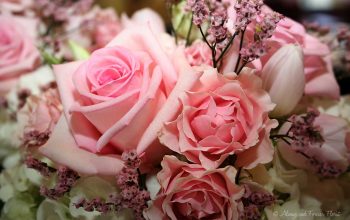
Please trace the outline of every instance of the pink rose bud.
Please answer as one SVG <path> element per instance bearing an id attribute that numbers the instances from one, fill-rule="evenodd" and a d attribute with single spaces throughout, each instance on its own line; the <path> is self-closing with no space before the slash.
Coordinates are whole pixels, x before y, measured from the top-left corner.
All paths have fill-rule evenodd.
<path id="1" fill-rule="evenodd" d="M 263 86 L 269 93 L 273 102 L 277 105 L 272 114 L 274 116 L 281 116 L 289 114 L 295 108 L 297 104 L 300 100 L 302 98 L 305 86 L 305 82 L 303 60 L 303 56 L 301 48 L 292 44 L 288 44 L 277 51 L 268 61 L 264 67 L 261 76 L 263 80 Z"/>

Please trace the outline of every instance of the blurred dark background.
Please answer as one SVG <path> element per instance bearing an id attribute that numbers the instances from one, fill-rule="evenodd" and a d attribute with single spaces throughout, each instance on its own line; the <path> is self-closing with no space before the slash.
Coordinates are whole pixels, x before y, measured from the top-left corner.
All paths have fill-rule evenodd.
<path id="1" fill-rule="evenodd" d="M 334 24 L 337 22 L 343 22 L 350 23 L 350 0 L 264 0 L 268 5 L 277 11 L 281 13 L 298 21 L 316 21 L 320 23 L 329 25 Z"/>

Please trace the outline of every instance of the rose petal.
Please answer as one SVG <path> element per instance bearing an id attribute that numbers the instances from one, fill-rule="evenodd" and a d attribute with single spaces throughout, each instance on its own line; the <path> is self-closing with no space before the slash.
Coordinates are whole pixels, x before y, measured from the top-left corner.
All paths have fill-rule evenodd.
<path id="1" fill-rule="evenodd" d="M 121 160 L 114 156 L 110 156 L 106 155 L 102 156 L 89 152 L 79 148 L 76 143 L 71 133 L 68 125 L 66 119 L 62 116 L 57 124 L 51 137 L 47 143 L 43 146 L 38 149 L 40 153 L 52 159 L 59 164 L 65 165 L 74 170 L 82 174 L 93 175 L 99 174 L 104 175 L 114 175 L 118 173 L 124 166 Z"/>

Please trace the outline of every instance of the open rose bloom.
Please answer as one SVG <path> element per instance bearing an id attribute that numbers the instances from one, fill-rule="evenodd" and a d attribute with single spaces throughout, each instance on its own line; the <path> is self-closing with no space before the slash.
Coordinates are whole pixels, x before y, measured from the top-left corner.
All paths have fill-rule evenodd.
<path id="1" fill-rule="evenodd" d="M 248 69 L 239 76 L 233 76 L 233 79 L 229 79 L 220 75 L 213 69 L 205 69 L 203 74 L 199 80 L 196 89 L 192 91 L 187 91 L 181 98 L 181 102 L 183 107 L 181 113 L 175 121 L 166 123 L 160 135 L 160 140 L 164 145 L 177 152 L 183 155 L 192 162 L 201 164 L 204 168 L 209 169 L 217 168 L 229 155 L 237 154 L 239 166 L 253 167 L 260 163 L 270 162 L 272 160 L 273 152 L 272 146 L 267 136 L 272 128 L 276 127 L 277 123 L 268 118 L 268 114 L 274 107 L 267 92 L 262 89 L 262 81 L 257 77 Z"/>
<path id="2" fill-rule="evenodd" d="M 161 189 L 155 200 L 151 209 L 147 210 L 145 215 L 147 219 L 183 219 L 190 218 L 199 219 L 203 218 L 224 219 L 238 219 L 239 215 L 239 210 L 243 208 L 240 200 L 244 192 L 243 188 L 236 185 L 233 180 L 236 172 L 233 167 L 227 167 L 222 169 L 207 171 L 199 165 L 193 164 L 187 164 L 178 160 L 174 157 L 166 156 L 162 163 L 163 170 L 158 175 L 158 179 L 161 184 Z"/>
<path id="3" fill-rule="evenodd" d="M 42 153 L 55 160 L 70 167 L 86 173 L 116 174 L 121 167 L 121 163 L 117 156 L 124 151 L 137 148 L 141 140 L 149 138 L 144 136 L 146 130 L 161 108 L 173 87 L 177 77 L 177 73 L 169 55 L 165 53 L 163 47 L 148 27 L 144 27 L 142 35 L 135 27 L 122 33 L 104 48 L 94 52 L 88 60 L 56 66 L 55 71 L 64 110 L 65 117 L 62 117 L 49 143 L 40 149 Z M 146 157 L 150 160 L 160 160 L 162 150 L 155 139 L 150 141 L 149 151 L 160 153 L 151 157 Z M 57 151 L 69 151 L 72 158 L 63 155 L 58 158 Z M 66 137 L 66 143 L 62 143 L 62 135 Z M 82 160 L 76 164 L 76 159 Z"/>
<path id="4" fill-rule="evenodd" d="M 288 220 L 292 217 L 301 216 L 311 220 L 330 220 L 335 216 L 342 220 L 350 219 L 350 108 L 349 97 L 341 93 L 337 80 L 341 80 L 338 66 L 347 62 L 350 49 L 350 27 L 335 32 L 319 27 L 303 25 L 272 10 L 261 0 L 188 0 L 166 1 L 166 7 L 171 17 L 172 24 L 166 22 L 153 10 L 144 8 L 129 15 L 125 12 L 103 7 L 92 0 L 0 0 L 0 175 L 1 219 L 71 220 L 76 219 L 86 220 L 115 219 L 132 220 Z M 115 1 L 117 6 L 127 4 L 128 1 Z"/>

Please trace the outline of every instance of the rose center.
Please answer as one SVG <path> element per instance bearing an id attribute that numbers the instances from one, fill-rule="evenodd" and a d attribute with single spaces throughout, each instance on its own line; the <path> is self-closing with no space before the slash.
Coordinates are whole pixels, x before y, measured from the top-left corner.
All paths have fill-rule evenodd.
<path id="1" fill-rule="evenodd" d="M 108 84 L 117 80 L 121 78 L 122 78 L 127 75 L 129 71 L 123 68 L 117 68 L 112 66 L 112 67 L 109 68 L 101 72 L 97 78 L 99 85 L 102 86 Z"/>
<path id="2" fill-rule="evenodd" d="M 10 43 L 11 41 L 9 36 L 5 33 L 1 33 L 0 36 L 0 45 L 6 45 Z"/>

